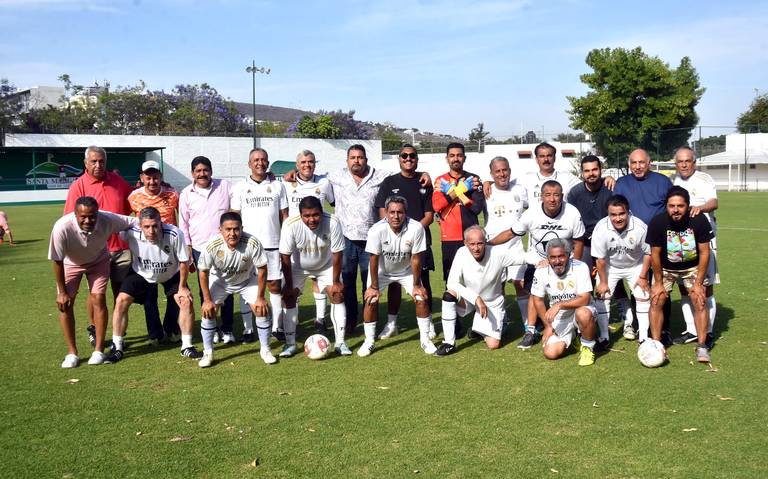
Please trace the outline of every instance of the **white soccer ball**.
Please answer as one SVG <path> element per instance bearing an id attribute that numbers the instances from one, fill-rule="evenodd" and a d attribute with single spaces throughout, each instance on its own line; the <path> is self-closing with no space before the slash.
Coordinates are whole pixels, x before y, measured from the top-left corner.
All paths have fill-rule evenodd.
<path id="1" fill-rule="evenodd" d="M 321 334 L 314 334 L 306 339 L 304 343 L 304 353 L 309 359 L 318 360 L 322 359 L 328 356 L 330 348 L 330 342 L 328 338 Z"/>
<path id="2" fill-rule="evenodd" d="M 642 343 L 638 349 L 637 356 L 642 365 L 649 368 L 653 368 L 661 366 L 667 359 L 666 351 L 662 343 L 658 341 L 649 338 Z"/>

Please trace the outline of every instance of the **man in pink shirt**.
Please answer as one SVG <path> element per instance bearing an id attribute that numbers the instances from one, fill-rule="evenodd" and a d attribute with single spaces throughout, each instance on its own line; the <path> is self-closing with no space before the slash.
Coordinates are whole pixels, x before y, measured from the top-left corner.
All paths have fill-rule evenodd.
<path id="1" fill-rule="evenodd" d="M 61 365 L 62 369 L 76 367 L 79 362 L 74 330 L 74 303 L 83 274 L 87 278 L 90 294 L 88 303 L 92 306 L 95 331 L 95 349 L 89 361 L 91 365 L 103 364 L 105 357 L 103 353 L 105 332 L 107 323 L 106 288 L 110 273 L 110 256 L 107 250 L 107 242 L 110 235 L 126 229 L 137 223 L 136 218 L 100 211 L 96 198 L 86 196 L 76 199 L 73 212 L 65 215 L 56 222 L 53 228 L 50 241 L 48 258 L 53 261 L 53 267 L 57 288 L 57 305 L 60 312 L 59 319 L 68 349 L 68 353 Z"/>
<path id="2" fill-rule="evenodd" d="M 191 161 L 191 172 L 193 183 L 182 190 L 179 200 L 179 225 L 185 237 L 189 250 L 189 256 L 193 258 L 195 266 L 201 253 L 208 240 L 219 234 L 220 215 L 230 210 L 230 194 L 231 184 L 225 180 L 212 179 L 212 166 L 210 160 L 204 156 L 198 156 Z M 222 331 L 214 336 L 214 342 L 235 343 L 235 338 L 233 332 L 233 297 L 228 295 L 221 307 Z M 201 302 L 203 297 L 200 290 Z"/>
<path id="3" fill-rule="evenodd" d="M 103 148 L 96 146 L 89 146 L 85 151 L 85 157 L 84 161 L 85 173 L 72 184 L 69 189 L 64 209 L 65 215 L 74 211 L 76 202 L 80 197 L 87 196 L 94 197 L 100 210 L 129 216 L 131 212 L 128 197 L 132 190 L 131 186 L 120 176 L 116 173 L 107 171 L 107 153 Z M 109 239 L 107 245 L 110 256 L 110 267 L 109 274 L 114 298 L 119 294 L 121 284 L 127 275 L 130 268 L 131 256 L 126 243 L 120 240 L 117 235 L 112 235 Z M 88 307 L 89 325 L 87 329 L 91 345 L 95 344 L 95 328 L 93 319 L 94 313 L 90 301 Z"/>

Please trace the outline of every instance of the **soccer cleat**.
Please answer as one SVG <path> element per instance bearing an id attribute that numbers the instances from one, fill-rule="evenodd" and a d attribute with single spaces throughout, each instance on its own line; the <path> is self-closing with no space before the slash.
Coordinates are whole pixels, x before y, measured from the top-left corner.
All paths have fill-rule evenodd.
<path id="1" fill-rule="evenodd" d="M 223 344 L 233 344 L 236 342 L 234 334 L 231 332 L 224 332 L 221 339 Z"/>
<path id="2" fill-rule="evenodd" d="M 213 343 L 216 344 L 217 344 L 222 341 L 222 334 L 219 328 L 218 327 L 214 333 L 213 339 Z"/>
<path id="3" fill-rule="evenodd" d="M 705 346 L 697 346 L 695 351 L 696 357 L 698 362 L 703 363 L 710 363 L 711 359 L 709 351 Z"/>
<path id="4" fill-rule="evenodd" d="M 89 343 L 90 341 L 91 346 L 95 346 L 96 340 L 96 330 L 94 325 L 89 325 L 86 329 L 88 337 Z"/>
<path id="5" fill-rule="evenodd" d="M 260 356 L 263 361 L 269 365 L 274 364 L 278 361 L 277 360 L 269 349 L 265 347 L 262 347 L 260 351 Z"/>
<path id="6" fill-rule="evenodd" d="M 105 356 L 103 352 L 99 351 L 94 351 L 88 361 L 89 366 L 90 365 L 100 365 L 104 363 L 105 361 Z"/>
<path id="7" fill-rule="evenodd" d="M 596 343 L 594 350 L 595 353 L 600 353 L 607 352 L 610 348 L 610 343 L 609 339 L 603 338 L 599 338 Z"/>
<path id="8" fill-rule="evenodd" d="M 399 332 L 396 324 L 387 322 L 378 337 L 379 340 L 386 339 L 396 336 Z"/>
<path id="9" fill-rule="evenodd" d="M 517 346 L 517 348 L 525 350 L 529 349 L 536 344 L 537 340 L 537 334 L 527 330 L 523 337 L 523 338 Z"/>
<path id="10" fill-rule="evenodd" d="M 73 354 L 67 354 L 61 364 L 61 368 L 74 368 L 78 366 L 79 362 L 79 358 L 77 355 Z"/>
<path id="11" fill-rule="evenodd" d="M 431 341 L 432 340 L 436 338 L 437 334 L 435 330 L 434 324 L 430 320 L 428 328 L 428 337 Z"/>
<path id="12" fill-rule="evenodd" d="M 357 355 L 360 357 L 365 357 L 370 356 L 374 348 L 374 342 L 364 341 L 360 348 L 358 350 Z"/>
<path id="13" fill-rule="evenodd" d="M 202 357 L 202 353 L 201 353 L 193 346 L 185 348 L 180 352 L 181 356 L 193 359 L 199 359 Z"/>
<path id="14" fill-rule="evenodd" d="M 324 318 L 315 318 L 313 322 L 314 328 L 316 332 L 321 333 L 325 333 L 327 330 Z"/>
<path id="15" fill-rule="evenodd" d="M 420 345 L 425 354 L 432 355 L 434 355 L 437 351 L 437 347 L 430 341 L 426 342 L 422 342 Z"/>
<path id="16" fill-rule="evenodd" d="M 629 324 L 625 324 L 623 330 L 623 338 L 629 341 L 632 341 L 636 339 L 636 334 L 634 328 Z"/>
<path id="17" fill-rule="evenodd" d="M 212 365 L 213 361 L 213 353 L 212 351 L 210 352 L 204 352 L 201 359 L 199 360 L 198 365 L 200 368 L 204 368 L 209 367 Z"/>
<path id="18" fill-rule="evenodd" d="M 456 351 L 456 346 L 445 342 L 443 342 L 436 348 L 435 355 L 440 356 L 446 356 L 452 354 Z"/>
<path id="19" fill-rule="evenodd" d="M 105 362 L 109 363 L 111 364 L 116 363 L 123 359 L 124 355 L 125 357 L 125 352 L 122 350 L 115 350 L 106 358 Z"/>
<path id="20" fill-rule="evenodd" d="M 349 356 L 353 355 L 351 350 L 346 343 L 342 341 L 342 342 L 336 344 L 335 351 L 338 354 L 342 356 Z"/>
<path id="21" fill-rule="evenodd" d="M 285 335 L 284 331 L 280 330 L 277 330 L 272 332 L 272 336 L 276 339 L 281 342 L 285 342 Z"/>
<path id="22" fill-rule="evenodd" d="M 595 360 L 595 354 L 591 349 L 587 347 L 582 345 L 578 365 L 581 366 L 589 366 L 594 364 Z"/>
<path id="23" fill-rule="evenodd" d="M 297 348 L 295 344 L 293 345 L 284 345 L 281 352 L 279 353 L 279 357 L 284 358 L 288 358 L 294 356 L 297 352 Z"/>
<path id="24" fill-rule="evenodd" d="M 244 333 L 242 336 L 242 343 L 245 344 L 253 343 L 255 342 L 255 338 L 253 333 L 252 332 L 250 333 Z"/>
<path id="25" fill-rule="evenodd" d="M 697 335 L 691 333 L 687 331 L 680 336 L 673 339 L 673 344 L 676 345 L 688 344 L 697 340 Z"/>

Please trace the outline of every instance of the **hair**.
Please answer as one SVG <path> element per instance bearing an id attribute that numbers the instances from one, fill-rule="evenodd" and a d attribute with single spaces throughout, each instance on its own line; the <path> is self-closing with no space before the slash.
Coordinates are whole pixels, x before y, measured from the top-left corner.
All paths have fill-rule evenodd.
<path id="1" fill-rule="evenodd" d="M 509 168 L 509 162 L 507 158 L 502 156 L 496 156 L 490 161 L 489 166 L 489 168 L 492 172 L 495 161 L 496 162 L 500 162 L 502 161 L 506 163 Z"/>
<path id="2" fill-rule="evenodd" d="M 486 239 L 486 231 L 481 226 L 477 225 L 473 225 L 464 230 L 463 237 L 465 242 L 472 231 L 479 231 L 482 235 L 483 238 Z"/>
<path id="3" fill-rule="evenodd" d="M 314 159 L 316 160 L 316 156 L 315 155 L 311 150 L 305 149 L 300 151 L 297 155 L 296 159 L 297 161 L 301 159 L 302 158 L 310 156 Z"/>
<path id="4" fill-rule="evenodd" d="M 138 217 L 140 221 L 144 219 L 151 219 L 156 221 L 161 222 L 161 216 L 159 211 L 155 208 L 150 206 L 151 207 L 146 207 L 141 210 Z"/>
<path id="5" fill-rule="evenodd" d="M 306 196 L 300 201 L 299 206 L 299 211 L 301 212 L 305 210 L 319 209 L 322 213 L 322 203 L 317 197 L 313 196 Z"/>
<path id="6" fill-rule="evenodd" d="M 401 152 L 406 149 L 413 149 L 418 155 L 418 152 L 416 148 L 411 144 L 410 143 L 406 143 L 400 148 L 400 152 Z"/>
<path id="7" fill-rule="evenodd" d="M 695 152 L 692 148 L 686 145 L 685 145 L 676 149 L 674 155 L 672 157 L 676 159 L 677 154 L 682 150 L 686 150 L 690 152 L 693 156 L 693 160 L 694 162 L 696 161 Z"/>
<path id="8" fill-rule="evenodd" d="M 402 204 L 406 210 L 407 212 L 408 206 L 407 200 L 402 196 L 398 195 L 390 195 L 385 201 L 385 210 L 388 210 L 389 205 L 393 203 L 397 203 Z"/>
<path id="9" fill-rule="evenodd" d="M 240 223 L 242 226 L 242 219 L 240 214 L 236 212 L 230 211 L 231 212 L 226 212 L 221 215 L 220 220 L 220 225 L 227 221 L 236 221 Z"/>
<path id="10" fill-rule="evenodd" d="M 570 255 L 572 250 L 570 242 L 564 239 L 560 238 L 555 238 L 548 241 L 546 245 L 546 252 L 548 256 L 552 249 L 560 248 L 565 249 L 566 255 Z"/>
<path id="11" fill-rule="evenodd" d="M 561 184 L 555 180 L 547 180 L 542 184 L 541 189 L 542 194 L 546 186 L 547 187 L 551 187 L 555 186 L 559 188 L 562 194 L 563 189 Z"/>
<path id="12" fill-rule="evenodd" d="M 106 161 L 107 157 L 107 153 L 105 149 L 101 147 L 93 145 L 89 146 L 85 149 L 84 158 L 87 161 L 89 152 L 93 152 L 101 154 Z"/>
<path id="13" fill-rule="evenodd" d="M 452 142 L 447 145 L 446 150 L 446 155 L 448 155 L 448 154 L 451 149 L 459 148 L 462 150 L 462 154 L 465 154 L 465 148 L 463 144 L 456 142 Z"/>
<path id="14" fill-rule="evenodd" d="M 359 144 L 352 144 L 347 150 L 347 157 L 349 157 L 350 152 L 355 150 L 360 151 L 361 151 L 364 157 L 367 158 L 367 154 L 365 149 L 363 145 Z"/>
<path id="15" fill-rule="evenodd" d="M 83 206 L 87 208 L 94 208 L 98 209 L 99 207 L 97 200 L 93 197 L 89 196 L 81 196 L 76 200 L 75 205 L 75 209 L 79 206 Z"/>
<path id="16" fill-rule="evenodd" d="M 606 203 L 606 207 L 618 206 L 622 206 L 628 211 L 630 210 L 629 205 L 629 200 L 624 196 L 619 194 L 610 197 Z"/>
<path id="17" fill-rule="evenodd" d="M 556 155 L 557 150 L 554 146 L 546 142 L 540 142 L 534 149 L 534 156 L 538 156 L 538 153 L 539 149 L 544 148 L 548 148 L 552 150 L 554 155 L 555 153 Z"/>
<path id="18" fill-rule="evenodd" d="M 250 159 L 251 155 L 256 152 L 262 152 L 267 156 L 267 160 L 269 157 L 268 153 L 265 149 L 258 147 L 251 149 L 249 152 L 248 158 Z"/>
<path id="19" fill-rule="evenodd" d="M 210 169 L 212 170 L 212 166 L 211 162 L 207 157 L 203 156 L 198 156 L 194 158 L 193 159 L 191 163 L 191 170 L 194 171 L 196 167 L 200 164 L 202 164 L 206 166 Z"/>
<path id="20" fill-rule="evenodd" d="M 685 201 L 687 205 L 690 205 L 690 195 L 688 191 L 684 188 L 680 186 L 675 185 L 670 188 L 667 193 L 665 202 L 668 202 L 671 197 L 678 196 L 682 197 Z"/>
<path id="21" fill-rule="evenodd" d="M 600 160 L 598 156 L 594 155 L 586 155 L 581 159 L 580 163 L 582 170 L 585 163 L 589 163 L 596 162 L 598 163 L 598 167 L 602 168 L 602 165 Z"/>

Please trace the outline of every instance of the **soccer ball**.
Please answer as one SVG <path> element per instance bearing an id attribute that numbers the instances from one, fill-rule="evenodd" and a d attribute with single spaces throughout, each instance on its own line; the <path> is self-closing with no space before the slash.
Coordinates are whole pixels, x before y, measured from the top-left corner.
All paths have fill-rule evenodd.
<path id="1" fill-rule="evenodd" d="M 661 342 L 649 338 L 642 343 L 638 349 L 637 356 L 642 365 L 649 368 L 653 368 L 661 366 L 667 359 L 666 351 Z"/>
<path id="2" fill-rule="evenodd" d="M 328 338 L 321 334 L 314 334 L 306 339 L 304 343 L 304 351 L 306 356 L 310 359 L 317 360 L 325 358 L 329 354 L 330 344 Z"/>

